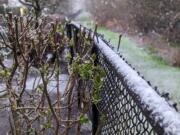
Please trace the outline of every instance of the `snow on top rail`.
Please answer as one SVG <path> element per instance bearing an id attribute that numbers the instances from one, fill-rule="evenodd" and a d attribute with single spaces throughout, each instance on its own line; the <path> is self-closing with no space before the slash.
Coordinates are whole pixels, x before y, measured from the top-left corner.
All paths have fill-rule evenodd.
<path id="1" fill-rule="evenodd" d="M 133 93 L 139 97 L 139 101 L 143 104 L 142 109 L 144 109 L 147 111 L 151 112 L 150 117 L 153 117 L 150 119 L 154 119 L 154 122 L 157 123 L 161 120 L 161 125 L 158 125 L 164 128 L 165 133 L 175 135 L 180 135 L 180 114 L 166 102 L 164 98 L 157 94 L 155 90 L 151 87 L 149 85 L 146 81 L 139 76 L 137 72 L 133 70 L 130 66 L 121 59 L 118 54 L 117 54 L 108 46 L 104 42 L 100 37 L 98 43 L 96 40 L 96 44 L 98 48 L 105 56 L 116 69 L 119 74 L 123 77 L 130 89 L 129 90 Z"/>
<path id="2" fill-rule="evenodd" d="M 157 125 L 158 126 L 164 130 L 163 134 L 168 135 L 180 135 L 180 113 L 177 112 L 174 108 L 169 105 L 167 101 L 156 92 L 146 81 L 139 76 L 137 72 L 130 67 L 119 55 L 115 52 L 99 37 L 98 37 L 94 39 L 94 41 L 96 46 L 113 66 L 117 71 L 118 74 L 123 77 L 125 82 L 127 82 L 128 87 L 130 88 L 129 91 L 138 97 L 138 101 L 141 106 L 142 111 L 144 112 L 148 112 L 148 116 L 146 115 L 150 120 L 153 124 L 153 125 L 155 129 Z M 73 25 L 78 28 L 81 26 L 73 22 L 72 25 Z"/>

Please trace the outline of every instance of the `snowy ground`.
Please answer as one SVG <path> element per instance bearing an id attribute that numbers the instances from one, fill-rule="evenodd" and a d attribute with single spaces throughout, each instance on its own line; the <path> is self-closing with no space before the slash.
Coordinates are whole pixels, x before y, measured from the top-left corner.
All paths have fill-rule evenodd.
<path id="1" fill-rule="evenodd" d="M 20 0 L 8 0 L 8 6 L 11 7 L 19 7 L 23 5 L 18 1 Z"/>
<path id="2" fill-rule="evenodd" d="M 123 36 L 121 43 L 120 50 L 120 52 L 132 66 L 136 68 L 136 70 L 140 72 L 145 78 L 147 80 L 151 82 L 153 87 L 157 86 L 160 92 L 163 93 L 167 92 L 170 93 L 170 98 L 178 104 L 179 111 L 180 109 L 180 91 L 179 93 L 180 87 L 180 68 L 169 65 L 158 56 L 158 55 L 151 52 L 146 48 L 142 48 L 138 47 L 138 43 L 130 38 L 126 36 Z M 119 34 L 111 31 L 104 28 L 100 28 L 99 27 L 98 32 L 105 34 L 105 38 L 110 40 L 112 44 L 116 49 L 117 47 Z M 88 25 L 91 24 L 90 22 Z"/>

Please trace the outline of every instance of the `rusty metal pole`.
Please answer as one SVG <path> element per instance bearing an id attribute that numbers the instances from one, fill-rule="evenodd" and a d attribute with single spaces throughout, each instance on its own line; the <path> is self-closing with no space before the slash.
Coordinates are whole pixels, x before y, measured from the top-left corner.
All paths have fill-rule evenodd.
<path id="1" fill-rule="evenodd" d="M 119 51 L 121 42 L 122 36 L 123 35 L 119 35 L 119 39 L 117 51 Z"/>

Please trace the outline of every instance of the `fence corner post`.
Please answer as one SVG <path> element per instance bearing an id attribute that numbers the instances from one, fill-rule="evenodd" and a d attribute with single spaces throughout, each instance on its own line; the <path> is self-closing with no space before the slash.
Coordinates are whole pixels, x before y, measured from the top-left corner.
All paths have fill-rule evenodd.
<path id="1" fill-rule="evenodd" d="M 92 135 L 97 135 L 97 131 L 98 133 L 100 122 L 99 124 L 100 121 L 99 120 L 100 114 L 96 104 L 92 103 Z M 94 53 L 97 54 L 97 48 L 95 46 L 94 42 L 91 43 L 93 43 L 92 54 Z M 96 58 L 94 62 L 94 65 L 97 65 L 98 63 L 98 58 L 96 55 Z"/>
<path id="2" fill-rule="evenodd" d="M 98 132 L 99 120 L 99 112 L 95 104 L 92 104 L 92 135 L 96 135 L 97 130 Z"/>

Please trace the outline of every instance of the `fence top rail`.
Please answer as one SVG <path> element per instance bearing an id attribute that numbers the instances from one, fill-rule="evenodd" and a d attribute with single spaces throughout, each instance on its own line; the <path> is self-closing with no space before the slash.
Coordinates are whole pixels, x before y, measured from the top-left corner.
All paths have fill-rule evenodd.
<path id="1" fill-rule="evenodd" d="M 137 97 L 137 101 L 141 106 L 142 111 L 148 113 L 148 114 L 147 118 L 151 120 L 154 127 L 157 125 L 163 129 L 165 134 L 170 135 L 180 135 L 180 113 L 176 111 L 173 107 L 169 105 L 167 101 L 156 92 L 143 78 L 139 76 L 137 72 L 130 67 L 120 56 L 107 45 L 101 37 L 98 37 L 93 39 L 96 47 L 101 51 L 106 58 L 112 65 L 117 71 L 117 74 L 124 78 L 122 79 L 127 82 L 127 85 L 129 89 L 130 93 L 132 93 Z M 80 28 L 80 25 L 77 24 L 73 22 L 72 25 L 76 27 L 76 28 Z"/>

